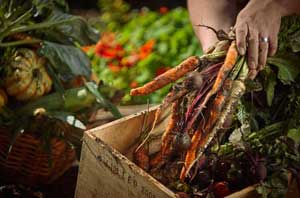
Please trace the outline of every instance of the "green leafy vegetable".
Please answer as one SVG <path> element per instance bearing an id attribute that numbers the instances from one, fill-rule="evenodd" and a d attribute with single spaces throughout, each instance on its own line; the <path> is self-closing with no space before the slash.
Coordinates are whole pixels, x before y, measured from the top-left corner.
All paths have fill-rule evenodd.
<path id="1" fill-rule="evenodd" d="M 270 105 L 271 107 L 272 103 L 274 96 L 276 84 L 277 84 L 276 75 L 270 68 L 270 67 L 267 66 L 264 71 L 265 71 L 266 80 L 265 83 L 265 90 L 267 98 L 267 103 L 269 107 Z"/>
<path id="2" fill-rule="evenodd" d="M 283 83 L 288 85 L 295 81 L 295 78 L 299 75 L 300 71 L 300 58 L 294 55 L 285 54 L 287 55 L 283 55 L 274 57 L 269 57 L 267 62 L 271 65 L 276 66 L 278 69 L 278 77 L 281 81 Z"/>
<path id="3" fill-rule="evenodd" d="M 46 34 L 48 40 L 58 41 L 58 42 L 71 45 L 75 42 L 77 42 L 81 45 L 90 45 L 96 43 L 99 38 L 99 32 L 92 28 L 88 25 L 84 18 L 77 16 L 71 15 L 67 13 L 65 13 L 59 10 L 55 10 L 47 17 L 46 21 L 51 22 L 65 21 L 69 21 L 69 22 L 59 25 L 56 26 L 50 29 L 44 30 L 44 34 Z"/>
<path id="4" fill-rule="evenodd" d="M 92 83 L 86 83 L 85 85 L 90 92 L 95 95 L 95 96 L 100 103 L 112 113 L 115 118 L 121 118 L 122 116 L 121 114 L 115 106 L 110 103 L 107 99 L 103 97 L 98 88 L 96 84 Z"/>
<path id="5" fill-rule="evenodd" d="M 297 31 L 293 34 L 290 36 L 290 45 L 292 49 L 292 51 L 296 53 L 299 52 L 300 52 L 300 30 Z"/>
<path id="6" fill-rule="evenodd" d="M 78 75 L 82 75 L 89 79 L 91 75 L 90 63 L 89 59 L 83 51 L 78 48 L 72 47 L 74 46 L 63 45 L 51 42 L 45 41 L 44 41 L 41 48 L 40 47 L 39 53 L 43 56 L 47 57 L 51 63 L 51 64 L 55 70 L 64 81 L 67 81 L 71 79 L 75 76 Z"/>
<path id="7" fill-rule="evenodd" d="M 298 144 L 300 143 L 300 128 L 292 128 L 291 130 L 290 128 L 287 134 L 287 136 L 292 139 L 293 139 L 294 142 Z"/>

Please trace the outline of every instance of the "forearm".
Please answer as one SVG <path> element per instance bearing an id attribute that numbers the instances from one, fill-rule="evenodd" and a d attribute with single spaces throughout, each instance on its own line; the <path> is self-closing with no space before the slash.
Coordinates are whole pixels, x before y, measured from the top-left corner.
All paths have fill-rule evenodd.
<path id="1" fill-rule="evenodd" d="M 278 13 L 279 16 L 280 14 L 280 17 L 287 16 L 295 14 L 299 15 L 300 13 L 300 0 L 258 0 L 250 0 L 247 6 L 248 7 L 252 7 L 257 9 L 252 9 L 253 11 L 258 10 L 263 7 L 264 7 L 267 9 L 271 9 Z"/>
<path id="2" fill-rule="evenodd" d="M 300 0 L 274 0 L 275 2 L 279 4 L 279 5 L 282 9 L 282 16 L 286 16 L 295 14 L 300 15 Z"/>
<path id="3" fill-rule="evenodd" d="M 200 24 L 212 27 L 217 30 L 221 29 L 227 32 L 229 31 L 230 27 L 234 25 L 236 17 L 239 11 L 238 4 L 237 6 L 236 0 L 232 1 L 233 0 L 188 0 L 188 7 L 190 15 L 190 18 L 196 34 L 200 41 L 203 49 L 205 51 L 214 44 L 218 40 L 214 32 L 206 28 L 197 26 L 196 25 Z"/>

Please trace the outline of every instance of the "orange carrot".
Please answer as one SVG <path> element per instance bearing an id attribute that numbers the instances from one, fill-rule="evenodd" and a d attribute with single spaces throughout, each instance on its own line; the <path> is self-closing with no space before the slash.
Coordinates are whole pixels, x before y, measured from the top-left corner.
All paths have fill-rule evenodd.
<path id="1" fill-rule="evenodd" d="M 176 127 L 176 125 L 178 121 L 179 116 L 178 113 L 178 107 L 180 106 L 180 102 L 177 101 L 172 104 L 172 115 L 168 125 L 165 132 L 162 137 L 162 141 L 161 150 L 163 155 L 167 154 L 170 146 L 171 140 L 172 142 L 172 137 L 170 137 L 172 132 Z"/>
<path id="2" fill-rule="evenodd" d="M 199 153 L 198 151 L 197 156 L 194 162 L 202 156 L 205 150 L 210 143 L 216 135 L 223 127 L 226 123 L 227 125 L 229 124 L 225 122 L 229 119 L 227 118 L 232 115 L 236 109 L 235 108 L 238 103 L 238 101 L 240 98 L 244 93 L 246 89 L 244 82 L 241 80 L 234 80 L 232 84 L 232 88 L 228 97 L 228 99 L 222 110 L 218 115 L 214 125 L 210 130 L 208 133 L 205 133 L 199 142 L 198 147 Z M 187 170 L 188 173 L 190 169 L 193 166 L 193 162 Z"/>
<path id="3" fill-rule="evenodd" d="M 173 91 L 171 92 L 169 92 L 165 98 L 162 103 L 157 109 L 155 113 L 154 121 L 153 121 L 151 129 L 146 137 L 137 148 L 136 150 L 137 150 L 145 144 L 151 136 L 152 135 L 152 131 L 153 131 L 161 115 L 162 111 L 166 109 L 166 107 L 172 103 L 173 102 L 175 101 L 170 101 L 167 99 L 172 97 L 173 98 L 177 96 L 173 96 L 177 93 Z"/>
<path id="4" fill-rule="evenodd" d="M 218 119 L 219 115 L 221 112 L 227 98 L 232 85 L 232 81 L 231 79 L 227 79 L 224 83 L 223 89 L 218 91 L 217 95 L 213 102 L 211 104 L 211 108 L 207 109 L 206 113 L 208 120 L 202 119 L 197 130 L 194 134 L 192 138 L 192 142 L 186 154 L 184 166 L 182 168 L 180 176 L 180 180 L 184 180 L 188 173 L 188 171 L 193 164 L 196 158 L 196 154 L 199 147 L 199 145 L 203 137 L 203 134 L 205 137 L 207 133 L 210 133 L 211 128 L 212 128 Z"/>
<path id="5" fill-rule="evenodd" d="M 152 168 L 156 169 L 161 167 L 160 166 L 164 164 L 163 156 L 161 151 L 159 151 L 159 152 L 155 154 L 153 158 L 151 158 L 149 165 L 150 163 L 150 169 L 154 169 Z"/>
<path id="6" fill-rule="evenodd" d="M 149 148 L 148 144 L 146 144 L 144 145 L 134 152 L 134 162 L 141 168 L 146 171 L 150 170 L 149 169 Z"/>
<path id="7" fill-rule="evenodd" d="M 172 82 L 174 82 L 189 72 L 192 71 L 197 68 L 200 64 L 200 60 L 197 56 L 192 56 L 183 61 L 182 63 L 175 67 L 158 76 L 154 79 L 143 86 L 138 88 L 132 89 L 130 93 L 130 95 L 134 96 L 139 95 L 146 95 L 151 93 L 167 85 Z"/>
<path id="8" fill-rule="evenodd" d="M 206 104 L 211 97 L 212 95 L 216 94 L 221 87 L 222 87 L 223 83 L 230 72 L 233 68 L 237 61 L 238 57 L 238 52 L 237 50 L 235 41 L 232 41 L 231 45 L 228 50 L 225 60 L 224 64 L 222 66 L 219 71 L 216 79 L 212 88 L 206 96 L 202 104 L 200 105 L 199 110 L 200 112 L 206 105 Z"/>
<path id="9" fill-rule="evenodd" d="M 194 134 L 192 138 L 192 142 L 189 149 L 186 154 L 185 159 L 184 166 L 182 168 L 180 176 L 180 180 L 183 182 L 186 176 L 187 170 L 195 159 L 196 157 L 196 155 L 198 143 L 200 140 L 202 136 L 203 131 L 202 130 L 201 125 L 204 123 L 202 122 L 201 121 L 200 126 L 196 132 Z"/>
<path id="10" fill-rule="evenodd" d="M 177 101 L 172 104 L 172 114 L 170 120 L 166 129 L 162 137 L 162 139 L 161 148 L 159 152 L 154 158 L 150 160 L 150 167 L 154 167 L 157 168 L 165 164 L 166 160 L 172 152 L 171 146 L 173 138 L 173 137 L 172 133 L 177 126 L 178 119 L 179 117 L 178 113 L 178 109 L 180 105 L 180 102 Z"/>
<path id="11" fill-rule="evenodd" d="M 193 160 L 186 158 L 186 165 L 182 169 L 180 179 L 184 180 L 187 174 L 195 162 L 200 159 L 204 152 L 207 147 L 219 131 L 223 129 L 224 125 L 228 125 L 227 121 L 229 117 L 233 114 L 236 109 L 236 105 L 238 104 L 238 101 L 243 95 L 245 93 L 246 87 L 244 83 L 248 75 L 248 69 L 247 64 L 243 64 L 237 79 L 233 80 L 229 78 L 224 81 L 223 89 L 219 91 L 215 99 L 212 104 L 213 109 L 211 110 L 209 119 L 205 127 L 204 132 L 197 143 L 198 144 L 196 149 L 198 150 L 197 157 Z"/>

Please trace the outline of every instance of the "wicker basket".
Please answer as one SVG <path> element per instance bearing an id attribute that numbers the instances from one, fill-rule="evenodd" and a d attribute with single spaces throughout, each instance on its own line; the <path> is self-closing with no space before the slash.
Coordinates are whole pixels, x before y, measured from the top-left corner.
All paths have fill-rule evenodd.
<path id="1" fill-rule="evenodd" d="M 41 139 L 29 133 L 24 133 L 18 136 L 10 152 L 8 151 L 11 141 L 11 139 L 6 131 L 2 129 L 0 132 L 0 175 L 6 182 L 10 182 L 24 184 L 32 186 L 48 184 L 63 174 L 72 165 L 76 158 L 75 155 L 75 150 L 63 140 L 58 138 L 50 138 L 51 154 L 47 153 L 42 147 L 42 143 Z"/>

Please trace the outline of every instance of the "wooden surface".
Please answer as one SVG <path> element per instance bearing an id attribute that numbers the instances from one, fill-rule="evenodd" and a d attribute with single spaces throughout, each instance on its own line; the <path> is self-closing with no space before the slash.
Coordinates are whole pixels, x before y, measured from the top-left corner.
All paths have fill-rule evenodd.
<path id="1" fill-rule="evenodd" d="M 91 197 L 108 198 L 175 198 L 175 194 L 161 184 L 121 154 L 119 151 L 126 151 L 128 145 L 134 144 L 136 138 L 138 138 L 144 120 L 148 126 L 150 125 L 154 115 L 154 111 L 151 111 L 148 115 L 144 112 L 138 116 L 133 115 L 97 128 L 89 131 L 84 136 L 80 167 L 75 197 L 80 198 L 82 197 L 87 198 Z M 101 137 L 112 145 L 116 145 L 118 151 L 110 147 L 101 141 L 99 137 Z M 127 137 L 129 134 L 130 138 Z"/>
<path id="2" fill-rule="evenodd" d="M 102 109 L 100 109 L 94 113 L 90 118 L 89 123 L 87 127 L 88 129 L 92 129 L 97 127 L 108 123 L 113 121 L 114 119 L 111 113 Z M 69 138 L 70 142 L 75 146 L 78 159 L 80 158 L 82 144 L 83 132 L 82 130 L 73 130 L 73 131 Z M 149 108 L 149 105 L 130 105 L 128 106 L 118 106 L 119 111 L 120 111 L 123 116 L 127 116 L 141 111 Z M 150 107 L 152 106 L 154 105 L 150 105 Z"/>
<path id="3" fill-rule="evenodd" d="M 143 127 L 150 127 L 154 117 L 155 107 L 152 107 L 149 113 L 144 112 L 131 115 L 96 128 L 88 130 L 84 136 L 82 152 L 75 196 L 77 198 L 88 198 L 92 197 L 107 198 L 175 198 L 176 195 L 129 160 L 123 154 L 128 155 L 128 151 L 132 150 L 132 146 L 136 143 L 141 134 Z M 255 193 L 255 188 L 251 186 L 228 196 L 225 198 L 255 198 L 260 197 Z M 292 184 L 288 198 L 299 198 L 296 186 Z"/>

